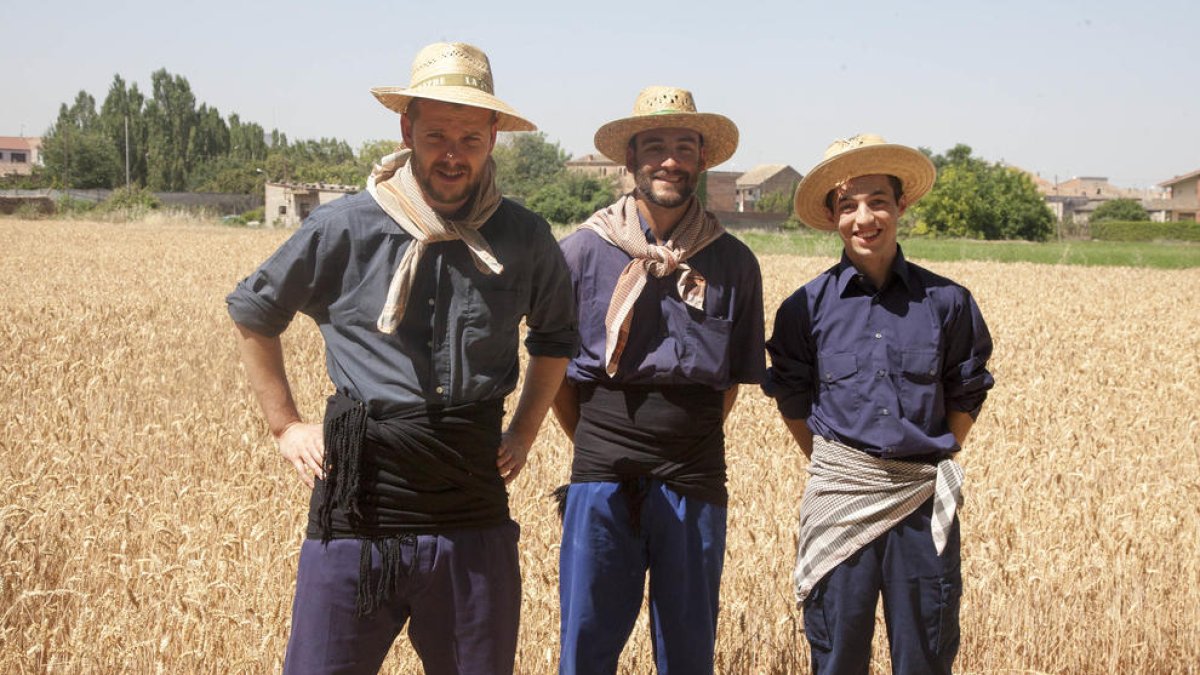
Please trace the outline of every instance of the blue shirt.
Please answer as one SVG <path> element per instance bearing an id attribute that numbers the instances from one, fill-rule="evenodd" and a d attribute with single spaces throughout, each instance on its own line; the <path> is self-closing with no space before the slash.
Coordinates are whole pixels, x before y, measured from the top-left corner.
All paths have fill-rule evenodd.
<path id="1" fill-rule="evenodd" d="M 574 383 L 592 382 L 625 385 L 701 385 L 723 391 L 738 383 L 761 383 L 765 371 L 762 284 L 758 261 L 746 245 L 727 232 L 687 260 L 687 264 L 707 280 L 702 312 L 683 303 L 676 287 L 680 271 L 659 279 L 650 274 L 633 310 L 628 341 L 621 356 L 616 377 L 610 379 L 605 370 L 605 316 L 619 276 L 632 257 L 602 239 L 593 230 L 581 229 L 564 238 L 560 244 L 569 268 L 575 299 L 579 308 L 581 348 L 568 367 L 567 378 Z M 649 243 L 656 241 L 643 218 L 642 227 Z"/>
<path id="2" fill-rule="evenodd" d="M 393 335 L 380 332 L 376 326 L 394 271 L 412 239 L 365 192 L 331 202 L 315 210 L 291 238 L 227 297 L 228 311 L 235 322 L 266 336 L 280 335 L 298 311 L 315 320 L 325 341 L 327 371 L 337 390 L 367 404 L 369 414 L 379 418 L 426 405 L 454 405 L 502 398 L 514 389 L 519 376 L 518 343 L 520 319 L 525 318 L 529 330 L 525 342 L 529 354 L 570 358 L 577 346 L 576 313 L 565 263 L 546 221 L 507 199 L 479 230 L 505 268 L 498 276 L 479 272 L 462 240 L 429 244 L 420 262 L 404 316 Z"/>
<path id="3" fill-rule="evenodd" d="M 763 387 L 788 419 L 806 419 L 812 433 L 887 458 L 922 457 L 939 458 L 960 449 L 946 422 L 948 409 L 976 415 L 995 381 L 985 367 L 993 349 L 990 334 L 976 303 L 966 288 L 906 260 L 899 249 L 883 290 L 875 289 L 843 253 L 841 261 L 790 296 L 779 308 L 768 348 L 772 364 Z"/>

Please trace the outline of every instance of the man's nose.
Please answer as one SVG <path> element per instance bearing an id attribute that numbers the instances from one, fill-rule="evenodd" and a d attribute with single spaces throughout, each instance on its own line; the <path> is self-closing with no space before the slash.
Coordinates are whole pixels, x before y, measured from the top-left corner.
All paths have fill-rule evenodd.
<path id="1" fill-rule="evenodd" d="M 855 223 L 862 225 L 873 223 L 874 219 L 873 213 L 865 201 L 859 204 L 855 214 Z"/>

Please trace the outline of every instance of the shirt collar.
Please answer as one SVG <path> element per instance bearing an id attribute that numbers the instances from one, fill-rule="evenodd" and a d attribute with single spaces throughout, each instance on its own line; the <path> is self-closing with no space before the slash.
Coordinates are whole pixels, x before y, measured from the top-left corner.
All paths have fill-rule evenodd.
<path id="1" fill-rule="evenodd" d="M 837 287 L 839 295 L 845 295 L 850 285 L 860 275 L 843 249 L 842 257 L 836 269 Z M 901 247 L 897 243 L 897 252 L 890 269 L 889 277 L 893 277 L 903 283 L 907 289 L 911 291 L 915 287 L 911 267 L 906 261 Z M 865 291 L 867 283 L 864 278 L 862 287 Z"/>

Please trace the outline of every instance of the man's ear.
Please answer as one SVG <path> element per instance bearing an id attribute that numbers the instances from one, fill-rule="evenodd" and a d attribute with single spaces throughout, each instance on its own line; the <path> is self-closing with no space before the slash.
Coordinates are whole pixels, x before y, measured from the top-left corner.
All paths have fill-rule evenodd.
<path id="1" fill-rule="evenodd" d="M 898 201 L 897 206 L 897 215 L 902 216 L 905 212 L 908 206 L 907 195 L 902 195 Z"/>
<path id="2" fill-rule="evenodd" d="M 412 121 L 406 112 L 401 115 L 401 127 L 403 144 L 408 148 L 413 148 Z"/>
<path id="3" fill-rule="evenodd" d="M 636 163 L 636 153 L 634 149 L 634 144 L 632 142 L 626 145 L 625 160 L 625 165 L 628 172 L 632 174 L 636 173 L 637 168 Z"/>

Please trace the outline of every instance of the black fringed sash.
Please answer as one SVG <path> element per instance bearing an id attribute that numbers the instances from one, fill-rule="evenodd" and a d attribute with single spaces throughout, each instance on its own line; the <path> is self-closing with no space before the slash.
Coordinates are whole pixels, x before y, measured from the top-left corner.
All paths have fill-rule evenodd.
<path id="1" fill-rule="evenodd" d="M 368 615 L 394 594 L 408 571 L 402 570 L 401 551 L 406 542 L 414 544 L 416 535 L 498 525 L 509 520 L 506 489 L 495 465 L 503 413 L 502 400 L 439 408 L 425 408 L 382 419 L 372 419 L 362 403 L 340 393 L 329 398 L 324 423 L 325 441 L 324 480 L 317 479 L 310 504 L 308 536 L 326 542 L 336 538 L 362 539 L 357 606 L 359 615 Z M 379 578 L 371 584 L 371 548 L 380 550 L 382 566 Z"/>

